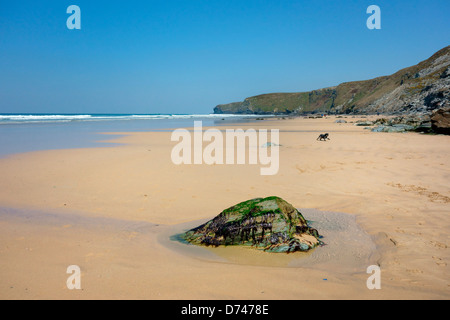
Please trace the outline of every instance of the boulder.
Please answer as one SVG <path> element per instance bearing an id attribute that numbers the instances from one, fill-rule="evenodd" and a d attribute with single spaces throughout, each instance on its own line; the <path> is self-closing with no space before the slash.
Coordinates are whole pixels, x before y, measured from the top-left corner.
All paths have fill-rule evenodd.
<path id="1" fill-rule="evenodd" d="M 389 123 L 389 119 L 385 118 L 382 118 L 375 120 L 373 124 L 376 125 L 388 125 Z"/>
<path id="2" fill-rule="evenodd" d="M 429 120 L 428 122 L 424 122 L 418 126 L 413 130 L 416 132 L 426 133 L 430 133 L 432 132 L 432 128 L 431 123 Z"/>
<path id="3" fill-rule="evenodd" d="M 411 131 L 415 129 L 415 127 L 407 124 L 396 124 L 392 125 L 392 127 L 405 131 Z"/>
<path id="4" fill-rule="evenodd" d="M 308 226 L 307 221 L 297 209 L 284 200 L 278 197 L 268 197 L 249 200 L 238 204 L 225 210 L 213 219 L 202 225 L 182 234 L 181 238 L 192 244 L 210 246 L 249 246 L 269 252 L 282 252 L 309 251 L 322 243 L 318 231 Z"/>
<path id="5" fill-rule="evenodd" d="M 358 121 L 353 125 L 358 126 L 372 126 L 375 124 L 371 121 L 362 121 L 360 120 Z"/>
<path id="6" fill-rule="evenodd" d="M 408 128 L 409 131 L 410 126 L 405 125 L 401 125 L 387 126 L 382 125 L 376 127 L 371 130 L 373 132 L 386 132 L 391 133 L 406 132 Z"/>
<path id="7" fill-rule="evenodd" d="M 384 132 L 384 131 L 387 126 L 382 125 L 378 125 L 380 126 L 377 126 L 371 129 L 373 130 L 370 131 L 375 132 Z"/>
<path id="8" fill-rule="evenodd" d="M 445 134 L 449 135 L 450 133 L 450 108 L 444 108 L 434 111 L 431 117 L 431 122 L 432 130 L 436 133 Z"/>

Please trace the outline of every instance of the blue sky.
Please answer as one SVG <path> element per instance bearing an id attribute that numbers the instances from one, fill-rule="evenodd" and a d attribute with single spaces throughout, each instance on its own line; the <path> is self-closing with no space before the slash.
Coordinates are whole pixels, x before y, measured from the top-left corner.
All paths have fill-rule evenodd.
<path id="1" fill-rule="evenodd" d="M 430 57 L 433 53 L 450 44 L 450 0 L 371 1 L 291 0 L 194 0 L 176 1 L 172 0 L 144 1 L 63 0 L 21 1 L 0 0 L 0 113 L 210 113 L 217 104 L 240 101 L 249 96 L 273 92 L 299 92 L 335 85 L 345 81 L 362 80 L 392 73 Z M 381 30 L 370 30 L 366 27 L 367 7 L 374 4 L 381 8 Z M 78 5 L 81 10 L 81 30 L 69 30 L 66 26 L 68 5 Z"/>

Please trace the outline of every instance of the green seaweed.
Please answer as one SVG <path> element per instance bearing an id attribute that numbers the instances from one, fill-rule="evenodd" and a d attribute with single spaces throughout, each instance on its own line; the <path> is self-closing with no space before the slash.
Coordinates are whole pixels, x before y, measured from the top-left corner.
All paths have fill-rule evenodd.
<path id="1" fill-rule="evenodd" d="M 187 232 L 180 237 L 185 240 L 196 245 L 219 246 L 237 245 L 250 246 L 272 252 L 281 252 L 304 251 L 311 249 L 320 243 L 318 239 L 320 236 L 317 231 L 309 226 L 306 220 L 299 211 L 281 198 L 272 196 L 272 197 L 252 199 L 238 204 L 222 211 L 218 216 L 204 224 Z M 314 237 L 317 241 L 306 240 L 301 235 L 306 234 Z"/>

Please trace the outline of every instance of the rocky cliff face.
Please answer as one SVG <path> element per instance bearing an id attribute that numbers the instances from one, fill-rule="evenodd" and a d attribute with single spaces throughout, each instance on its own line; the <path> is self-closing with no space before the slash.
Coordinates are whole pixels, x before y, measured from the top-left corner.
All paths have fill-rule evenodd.
<path id="1" fill-rule="evenodd" d="M 434 110 L 450 106 L 450 46 L 448 46 L 427 59 L 414 66 L 400 70 L 393 75 L 376 78 L 371 80 L 343 83 L 337 86 L 308 92 L 292 93 L 274 93 L 261 95 L 248 98 L 241 102 L 219 105 L 214 109 L 214 113 L 219 114 L 224 113 L 247 114 L 301 114 L 322 112 L 340 114 L 344 113 L 361 114 L 373 113 L 394 114 L 423 113 L 430 113 Z"/>

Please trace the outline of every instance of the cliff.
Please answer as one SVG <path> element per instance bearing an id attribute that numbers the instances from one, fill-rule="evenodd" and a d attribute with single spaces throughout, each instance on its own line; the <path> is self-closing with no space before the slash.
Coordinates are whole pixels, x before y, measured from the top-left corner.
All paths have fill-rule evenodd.
<path id="1" fill-rule="evenodd" d="M 218 105 L 214 110 L 214 114 L 294 114 L 321 113 L 340 114 L 344 113 L 361 114 L 375 113 L 394 114 L 421 113 L 429 113 L 436 109 L 450 106 L 450 46 L 446 46 L 428 59 L 410 67 L 401 70 L 389 76 L 384 76 L 368 80 L 342 83 L 335 87 L 326 88 L 308 92 L 288 93 L 270 93 L 247 98 L 244 101 Z"/>

